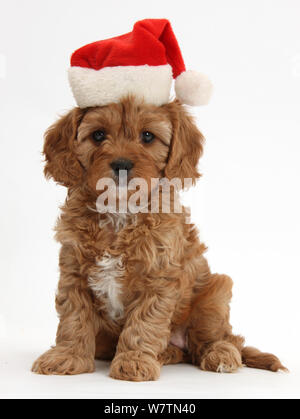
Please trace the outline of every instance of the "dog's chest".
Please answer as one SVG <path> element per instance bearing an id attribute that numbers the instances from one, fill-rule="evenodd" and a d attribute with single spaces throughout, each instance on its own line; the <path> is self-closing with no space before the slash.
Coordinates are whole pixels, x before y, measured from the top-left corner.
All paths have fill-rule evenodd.
<path id="1" fill-rule="evenodd" d="M 124 310 L 122 299 L 122 292 L 125 269 L 122 260 L 122 256 L 113 256 L 108 253 L 104 253 L 103 257 L 96 262 L 96 268 L 94 268 L 92 273 L 89 278 L 89 285 L 98 299 L 104 303 L 107 312 L 112 319 L 115 320 L 122 318 Z"/>
<path id="2" fill-rule="evenodd" d="M 93 292 L 100 302 L 101 306 L 105 309 L 110 318 L 116 321 L 122 319 L 124 313 L 123 294 L 124 296 L 125 278 L 125 272 L 126 272 L 123 260 L 123 256 L 114 256 L 109 250 L 103 253 L 102 258 L 97 258 L 89 276 L 89 285 Z M 104 237 L 102 237 L 100 241 L 102 246 L 104 242 L 103 238 L 109 239 L 105 243 L 106 249 L 113 245 L 113 242 L 117 239 L 117 235 L 129 224 L 136 222 L 136 217 L 128 214 L 106 214 L 106 217 L 102 219 L 99 224 L 100 229 L 104 231 Z"/>

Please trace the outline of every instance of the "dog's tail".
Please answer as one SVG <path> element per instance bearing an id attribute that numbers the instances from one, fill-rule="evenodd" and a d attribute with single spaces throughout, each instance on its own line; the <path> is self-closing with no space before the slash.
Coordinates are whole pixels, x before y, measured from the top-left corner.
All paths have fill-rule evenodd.
<path id="1" fill-rule="evenodd" d="M 275 355 L 268 353 L 264 353 L 255 348 L 251 347 L 244 347 L 242 350 L 242 358 L 243 364 L 250 368 L 264 369 L 276 372 L 280 370 L 285 371 L 289 371 L 281 363 L 279 359 Z"/>

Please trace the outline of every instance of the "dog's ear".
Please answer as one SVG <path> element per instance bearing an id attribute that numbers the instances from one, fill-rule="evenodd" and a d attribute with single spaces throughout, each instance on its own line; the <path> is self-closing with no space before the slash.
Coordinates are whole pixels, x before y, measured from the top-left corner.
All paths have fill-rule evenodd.
<path id="1" fill-rule="evenodd" d="M 184 178 L 191 178 L 194 185 L 196 180 L 200 175 L 197 170 L 197 163 L 202 154 L 203 150 L 204 137 L 203 136 L 196 126 L 192 118 L 177 99 L 175 101 L 167 105 L 169 110 L 173 127 L 173 133 L 168 160 L 165 170 L 166 177 L 170 179 L 175 178 L 179 178 L 183 181 Z"/>
<path id="2" fill-rule="evenodd" d="M 85 112 L 78 108 L 75 108 L 62 117 L 47 130 L 45 134 L 45 140 L 43 152 L 46 163 L 44 170 L 45 176 L 48 178 L 53 178 L 55 181 L 64 186 L 69 187 L 75 186 L 80 180 L 83 174 L 83 170 L 78 160 L 74 151 L 77 133 L 77 129 Z"/>

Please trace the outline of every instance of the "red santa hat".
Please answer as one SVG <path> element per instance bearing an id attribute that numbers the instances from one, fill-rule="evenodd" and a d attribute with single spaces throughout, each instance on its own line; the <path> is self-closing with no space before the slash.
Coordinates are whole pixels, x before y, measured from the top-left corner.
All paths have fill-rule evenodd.
<path id="1" fill-rule="evenodd" d="M 83 47 L 74 52 L 71 58 L 71 66 L 69 70 L 69 80 L 77 105 L 82 108 L 100 106 L 118 102 L 126 95 L 132 94 L 141 98 L 147 103 L 154 104 L 159 106 L 169 102 L 173 77 L 175 81 L 175 90 L 177 98 L 183 103 L 194 106 L 201 105 L 208 103 L 212 90 L 212 85 L 206 76 L 197 72 L 186 70 L 179 46 L 169 21 L 165 19 L 147 19 L 137 22 L 134 26 L 133 31 L 124 35 L 90 44 Z"/>

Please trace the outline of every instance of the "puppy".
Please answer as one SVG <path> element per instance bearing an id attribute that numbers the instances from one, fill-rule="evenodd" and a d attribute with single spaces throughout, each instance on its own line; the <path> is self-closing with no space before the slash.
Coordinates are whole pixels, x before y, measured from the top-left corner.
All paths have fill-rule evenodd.
<path id="1" fill-rule="evenodd" d="M 110 376 L 116 379 L 135 381 L 158 380 L 162 365 L 189 362 L 205 371 L 233 372 L 244 365 L 274 371 L 284 368 L 276 356 L 244 346 L 244 337 L 233 335 L 229 319 L 229 305 L 232 294 L 232 281 L 227 275 L 212 274 L 204 256 L 206 248 L 200 241 L 195 226 L 187 222 L 187 212 L 163 212 L 160 204 L 156 212 L 146 211 L 136 213 L 100 212 L 95 208 L 100 192 L 98 186 L 99 179 L 110 178 L 118 183 L 120 171 L 126 171 L 128 178 L 143 178 L 148 186 L 152 179 L 191 179 L 193 183 L 198 177 L 197 164 L 203 150 L 203 137 L 182 105 L 177 100 L 162 106 L 146 105 L 131 96 L 116 104 L 85 109 L 75 108 L 46 131 L 44 151 L 46 161 L 45 175 L 68 188 L 68 195 L 56 227 L 56 238 L 62 245 L 60 253 L 60 278 L 56 300 L 59 323 L 55 346 L 34 362 L 32 371 L 41 374 L 69 375 L 94 372 L 96 359 L 111 360 Z M 175 191 L 171 196 L 174 202 Z"/>

